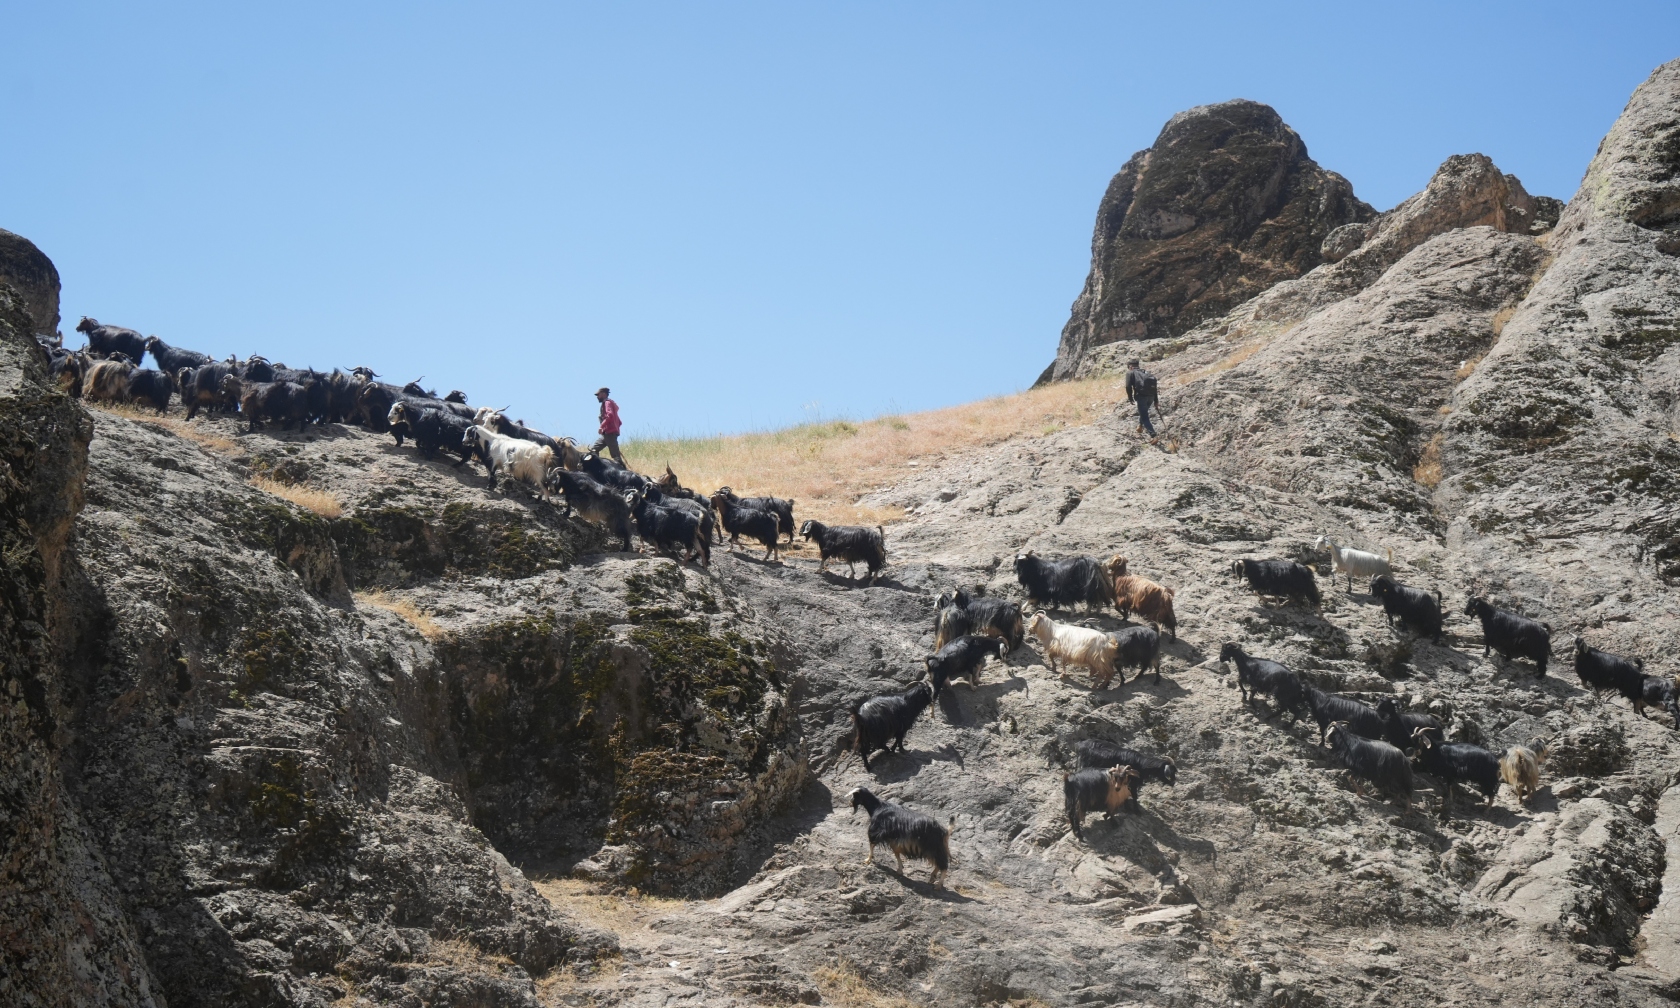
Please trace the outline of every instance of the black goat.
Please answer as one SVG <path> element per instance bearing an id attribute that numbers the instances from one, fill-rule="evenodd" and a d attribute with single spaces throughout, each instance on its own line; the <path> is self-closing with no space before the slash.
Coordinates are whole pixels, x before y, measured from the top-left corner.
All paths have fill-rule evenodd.
<path id="1" fill-rule="evenodd" d="M 1072 830 L 1077 838 L 1083 841 L 1082 818 L 1086 812 L 1103 811 L 1106 819 L 1112 819 L 1119 810 L 1134 803 L 1134 789 L 1139 779 L 1138 773 L 1128 765 L 1103 769 L 1083 769 L 1071 774 L 1064 774 L 1064 797 L 1065 807 Z"/>
<path id="2" fill-rule="evenodd" d="M 582 454 L 579 463 L 579 469 L 604 485 L 640 491 L 644 487 L 652 484 L 651 480 L 593 452 Z"/>
<path id="3" fill-rule="evenodd" d="M 778 557 L 779 534 L 779 520 L 776 514 L 736 504 L 725 494 L 720 492 L 711 499 L 720 517 L 723 530 L 729 534 L 731 543 L 738 544 L 742 532 L 761 543 L 766 549 L 765 560 Z"/>
<path id="4" fill-rule="evenodd" d="M 1135 678 L 1141 678 L 1144 673 L 1152 669 L 1156 683 L 1161 682 L 1160 663 L 1161 638 L 1158 630 L 1152 626 L 1138 625 L 1109 632 L 1108 636 L 1116 642 L 1118 649 L 1114 664 L 1119 676 L 1120 684 L 1124 683 L 1124 670 L 1131 666 L 1137 666 L 1139 671 Z"/>
<path id="5" fill-rule="evenodd" d="M 1481 597 L 1471 596 L 1467 602 L 1465 614 L 1478 617 L 1483 627 L 1485 657 L 1491 649 L 1498 650 L 1508 662 L 1517 656 L 1535 660 L 1537 664 L 1537 676 L 1545 676 L 1551 645 L 1551 626 L 1495 607 Z"/>
<path id="6" fill-rule="evenodd" d="M 550 470 L 545 479 L 564 495 L 567 505 L 577 514 L 586 520 L 602 526 L 621 538 L 623 551 L 630 552 L 633 520 L 632 509 L 620 490 L 604 486 L 585 474 L 571 472 L 559 467 Z"/>
<path id="7" fill-rule="evenodd" d="M 644 491 L 628 490 L 622 491 L 622 497 L 633 515 L 637 532 L 643 540 L 661 551 L 682 550 L 687 561 L 699 556 L 703 565 L 709 565 L 710 543 L 701 535 L 701 521 L 687 511 L 648 500 Z"/>
<path id="8" fill-rule="evenodd" d="M 1666 710 L 1676 716 L 1676 727 L 1680 729 L 1680 699 L 1676 696 L 1680 681 L 1645 675 L 1643 659 L 1636 659 L 1631 662 L 1624 658 L 1589 646 L 1582 637 L 1576 636 L 1574 643 L 1574 663 L 1577 674 L 1583 684 L 1594 690 L 1615 690 L 1628 699 L 1636 712 L 1642 716 L 1647 705 Z"/>
<path id="9" fill-rule="evenodd" d="M 1172 788 L 1176 783 L 1176 764 L 1170 759 L 1120 746 L 1102 739 L 1087 739 L 1078 743 L 1075 748 L 1080 769 L 1104 769 L 1120 766 L 1130 766 L 1140 776 L 1132 788 L 1131 808 L 1136 811 L 1143 784 L 1150 779 L 1157 780 Z"/>
<path id="10" fill-rule="evenodd" d="M 738 497 L 729 486 L 723 486 L 712 496 L 723 495 L 733 504 L 774 514 L 777 518 L 779 532 L 786 535 L 789 542 L 794 541 L 794 525 L 793 510 L 795 501 L 771 496 L 751 497 Z"/>
<path id="11" fill-rule="evenodd" d="M 87 363 L 83 355 L 77 352 L 54 348 L 49 351 L 49 368 L 54 384 L 73 398 L 80 398 L 83 391 L 83 381 L 87 367 Z"/>
<path id="12" fill-rule="evenodd" d="M 1115 604 L 1112 582 L 1099 562 L 1092 556 L 1079 556 L 1057 560 L 1046 560 L 1029 551 L 1014 558 L 1013 568 L 1018 581 L 1024 587 L 1029 603 L 1052 608 L 1070 608 L 1082 602 L 1089 608 Z"/>
<path id="13" fill-rule="evenodd" d="M 127 396 L 130 401 L 143 402 L 156 408 L 160 415 L 165 414 L 175 389 L 175 384 L 170 374 L 156 370 L 136 368 L 127 374 Z"/>
<path id="14" fill-rule="evenodd" d="M 244 380 L 262 382 L 273 382 L 276 377 L 275 367 L 264 357 L 254 354 L 244 360 L 232 363 L 234 374 Z"/>
<path id="15" fill-rule="evenodd" d="M 862 759 L 865 770 L 869 770 L 869 752 L 879 749 L 903 751 L 904 736 L 932 701 L 933 689 L 926 681 L 916 681 L 902 692 L 854 700 L 849 711 L 853 726 L 853 749 Z"/>
<path id="16" fill-rule="evenodd" d="M 245 381 L 231 374 L 223 378 L 223 393 L 238 400 L 241 413 L 247 417 L 249 431 L 254 431 L 260 421 L 279 421 L 283 430 L 295 421 L 301 431 L 307 426 L 307 405 L 304 388 L 293 383 Z"/>
<path id="17" fill-rule="evenodd" d="M 1257 594 L 1288 597 L 1318 605 L 1322 600 L 1313 570 L 1297 562 L 1280 559 L 1259 560 L 1241 559 L 1234 562 L 1232 569 L 1235 577 L 1245 580 Z"/>
<path id="18" fill-rule="evenodd" d="M 1674 718 L 1676 730 L 1680 730 L 1680 677 L 1667 678 L 1659 676 L 1645 676 L 1642 701 L 1634 704 L 1635 710 L 1643 716 L 1645 706 L 1655 707 L 1666 711 Z"/>
<path id="19" fill-rule="evenodd" d="M 935 632 L 935 650 L 963 634 L 976 633 L 999 636 L 1006 641 L 1011 652 L 1022 645 L 1025 635 L 1024 622 L 1020 607 L 1017 603 L 989 596 L 972 597 L 961 588 L 941 593 L 936 603 Z"/>
<path id="20" fill-rule="evenodd" d="M 107 357 L 113 353 L 121 353 L 133 363 L 138 364 L 143 358 L 145 351 L 145 338 L 137 331 L 118 326 L 105 325 L 89 317 L 82 317 L 75 330 L 85 334 L 87 339 L 87 352 L 92 356 Z"/>
<path id="21" fill-rule="evenodd" d="M 356 401 L 365 381 L 359 375 L 335 368 L 326 378 L 328 393 L 328 405 L 325 420 L 331 423 L 343 423 L 353 418 L 356 413 Z"/>
<path id="22" fill-rule="evenodd" d="M 1389 575 L 1381 574 L 1372 579 L 1370 592 L 1381 600 L 1388 626 L 1393 628 L 1395 617 L 1421 635 L 1428 636 L 1437 644 L 1441 643 L 1445 616 L 1442 595 L 1438 590 L 1432 595 L 1426 591 L 1401 584 Z"/>
<path id="23" fill-rule="evenodd" d="M 1245 703 L 1252 705 L 1257 695 L 1266 694 L 1273 696 L 1278 712 L 1288 711 L 1293 715 L 1305 700 L 1304 686 L 1295 674 L 1279 663 L 1266 659 L 1249 656 L 1235 642 L 1228 642 L 1221 648 L 1220 663 L 1234 662 L 1237 668 L 1239 691 Z"/>
<path id="24" fill-rule="evenodd" d="M 1386 698 L 1379 702 L 1376 710 L 1383 723 L 1383 739 L 1405 752 L 1415 747 L 1415 733 L 1421 729 L 1427 731 L 1438 743 L 1445 740 L 1443 723 L 1437 718 L 1428 714 L 1399 711 L 1394 700 Z"/>
<path id="25" fill-rule="evenodd" d="M 443 399 L 445 402 L 456 403 L 464 405 L 468 403 L 468 396 L 464 391 L 458 390 L 451 390 Z"/>
<path id="26" fill-rule="evenodd" d="M 1489 806 L 1493 804 L 1500 782 L 1500 756 L 1473 744 L 1461 742 L 1439 742 L 1430 736 L 1427 730 L 1420 728 L 1414 738 L 1417 748 L 1416 756 L 1419 768 L 1442 783 L 1442 817 L 1446 816 L 1451 803 L 1454 786 L 1461 781 L 1471 783 L 1483 793 Z"/>
<path id="27" fill-rule="evenodd" d="M 1324 744 L 1328 725 L 1342 721 L 1356 734 L 1368 739 L 1381 740 L 1385 738 L 1385 724 L 1378 712 L 1362 702 L 1325 692 L 1310 684 L 1305 684 L 1303 690 L 1306 704 L 1315 721 L 1319 724 L 1321 733 L 1320 744 Z"/>
<path id="28" fill-rule="evenodd" d="M 183 368 L 178 374 L 181 396 L 186 409 L 187 419 L 192 419 L 200 409 L 226 411 L 237 408 L 238 400 L 237 395 L 230 396 L 224 386 L 223 380 L 233 374 L 232 366 L 221 362 L 213 362 L 194 368 Z"/>
<path id="29" fill-rule="evenodd" d="M 468 437 L 473 425 L 469 421 L 437 409 L 411 407 L 407 402 L 398 402 L 392 406 L 388 419 L 391 431 L 400 447 L 405 436 L 412 438 L 422 457 L 430 459 L 440 450 L 461 456 L 453 467 L 458 468 L 476 456 L 482 456 L 480 443 L 476 438 Z"/>
<path id="30" fill-rule="evenodd" d="M 977 687 L 980 671 L 989 655 L 1003 659 L 1006 642 L 996 636 L 964 635 L 949 642 L 934 655 L 925 659 L 927 679 L 932 683 L 933 696 L 937 697 L 949 681 L 967 676 L 972 687 Z"/>
<path id="31" fill-rule="evenodd" d="M 154 335 L 145 338 L 143 345 L 146 351 L 151 353 L 160 369 L 172 375 L 177 373 L 184 367 L 198 367 L 212 362 L 213 358 L 209 355 L 189 350 L 172 347 Z"/>
<path id="32" fill-rule="evenodd" d="M 1410 763 L 1400 749 L 1385 742 L 1361 738 L 1344 724 L 1337 723 L 1330 726 L 1328 737 L 1329 744 L 1346 768 L 1355 776 L 1369 781 L 1381 791 L 1397 795 L 1403 808 L 1409 808 L 1414 790 L 1414 779 Z"/>
<path id="33" fill-rule="evenodd" d="M 717 527 L 716 515 L 710 508 L 694 500 L 667 495 L 655 484 L 648 484 L 644 491 L 648 500 L 661 506 L 674 508 L 685 511 L 692 515 L 700 522 L 702 538 L 709 543 L 713 540 Z"/>
<path id="34" fill-rule="evenodd" d="M 808 541 L 815 539 L 818 545 L 821 562 L 819 572 L 826 568 L 830 562 L 836 560 L 849 563 L 851 577 L 856 580 L 855 562 L 865 562 L 870 580 L 885 564 L 884 528 L 880 526 L 873 528 L 854 526 L 829 526 L 817 520 L 805 520 L 800 529 L 801 536 Z"/>
<path id="35" fill-rule="evenodd" d="M 948 874 L 950 859 L 949 828 L 928 815 L 882 801 L 865 788 L 856 788 L 849 795 L 854 812 L 860 805 L 870 814 L 867 834 L 870 848 L 867 863 L 873 864 L 875 846 L 886 846 L 897 858 L 899 875 L 904 875 L 904 858 L 929 861 L 933 866 L 930 880 L 935 888 L 942 888 L 942 877 Z"/>

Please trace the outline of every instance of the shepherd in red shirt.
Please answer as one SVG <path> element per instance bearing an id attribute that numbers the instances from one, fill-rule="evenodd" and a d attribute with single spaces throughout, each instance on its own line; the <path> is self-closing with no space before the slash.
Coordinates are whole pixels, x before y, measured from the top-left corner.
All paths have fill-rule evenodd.
<path id="1" fill-rule="evenodd" d="M 602 387 L 594 394 L 600 404 L 599 415 L 599 438 L 591 448 L 598 455 L 605 449 L 618 464 L 625 465 L 624 460 L 618 445 L 618 435 L 621 429 L 618 406 L 609 396 L 610 388 Z"/>

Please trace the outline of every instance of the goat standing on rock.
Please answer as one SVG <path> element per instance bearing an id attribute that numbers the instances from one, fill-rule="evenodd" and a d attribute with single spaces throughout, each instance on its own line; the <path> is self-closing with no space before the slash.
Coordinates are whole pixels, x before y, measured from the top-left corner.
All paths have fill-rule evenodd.
<path id="1" fill-rule="evenodd" d="M 1348 592 L 1353 592 L 1353 577 L 1369 578 L 1379 575 L 1392 575 L 1392 550 L 1388 550 L 1387 558 L 1375 553 L 1341 546 L 1327 534 L 1321 534 L 1314 543 L 1314 548 L 1328 548 L 1332 563 L 1332 583 L 1337 572 L 1348 577 Z"/>
<path id="2" fill-rule="evenodd" d="M 852 579 L 856 579 L 855 562 L 865 562 L 869 579 L 873 580 L 877 572 L 885 565 L 884 528 L 879 525 L 873 529 L 855 526 L 829 526 L 817 520 L 805 520 L 799 533 L 808 541 L 816 540 L 821 560 L 818 570 L 822 571 L 834 560 L 848 562 Z"/>
<path id="3" fill-rule="evenodd" d="M 933 867 L 930 879 L 935 888 L 942 888 L 942 877 L 948 873 L 950 857 L 949 841 L 950 829 L 930 816 L 882 801 L 866 788 L 856 788 L 849 795 L 854 815 L 860 805 L 869 813 L 868 839 L 869 853 L 866 863 L 873 865 L 875 846 L 886 846 L 897 858 L 899 875 L 904 875 L 904 858 L 927 860 Z"/>
<path id="4" fill-rule="evenodd" d="M 1025 629 L 1038 639 L 1052 671 L 1057 671 L 1056 661 L 1088 668 L 1095 689 L 1106 690 L 1114 677 L 1120 645 L 1109 634 L 1071 624 L 1057 624 L 1042 612 L 1033 614 Z"/>
<path id="5" fill-rule="evenodd" d="M 862 760 L 865 770 L 869 770 L 869 752 L 880 749 L 903 751 L 904 737 L 920 715 L 932 703 L 933 689 L 926 681 L 916 681 L 901 693 L 878 696 L 854 701 L 849 711 L 853 725 L 853 748 Z"/>
<path id="6" fill-rule="evenodd" d="M 1544 677 L 1551 646 L 1551 626 L 1495 607 L 1480 596 L 1472 596 L 1467 600 L 1466 615 L 1478 617 L 1483 627 L 1484 639 L 1484 657 L 1489 655 L 1490 649 L 1497 650 L 1509 661 L 1516 657 L 1532 658 L 1537 664 L 1537 676 Z"/>

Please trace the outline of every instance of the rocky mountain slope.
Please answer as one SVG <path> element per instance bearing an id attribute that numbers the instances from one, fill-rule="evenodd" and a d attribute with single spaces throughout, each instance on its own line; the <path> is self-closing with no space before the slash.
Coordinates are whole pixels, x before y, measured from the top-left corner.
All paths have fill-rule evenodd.
<path id="1" fill-rule="evenodd" d="M 808 548 L 779 564 L 719 549 L 710 569 L 606 550 L 599 532 L 516 489 L 487 494 L 481 477 L 352 428 L 246 433 L 243 423 L 90 414 L 45 388 L 14 302 L 3 323 L 6 574 L 5 858 L 0 861 L 0 1003 L 37 1005 L 1274 1004 L 1661 1004 L 1680 997 L 1680 734 L 1667 717 L 1582 688 L 1567 657 L 1574 634 L 1676 675 L 1680 333 L 1680 60 L 1641 86 L 1558 221 L 1482 157 L 1451 158 L 1423 193 L 1336 244 L 1333 257 L 1191 329 L 1135 342 L 1167 390 L 1162 441 L 1139 440 L 1128 417 L 935 459 L 863 502 L 910 515 L 887 530 L 892 567 L 871 586 L 817 568 Z M 931 643 L 934 595 L 955 584 L 1018 597 L 1009 561 L 1022 551 L 1128 555 L 1134 569 L 1178 589 L 1179 638 L 1167 643 L 1163 674 L 1102 691 L 1050 672 L 1031 646 L 946 691 L 898 753 L 862 765 L 844 749 L 848 701 L 913 679 Z M 1353 788 L 1311 723 L 1244 706 L 1217 654 L 1226 640 L 1285 663 L 1324 688 L 1440 715 L 1452 736 L 1498 749 L 1543 734 L 1554 746 L 1534 799 L 1451 807 L 1427 775 L 1407 810 Z M 1059 787 L 1075 743 L 1098 736 L 1173 756 L 1177 786 L 1146 788 L 1141 809 L 1069 834 Z M 844 797 L 860 784 L 953 824 L 950 887 L 865 863 L 864 823 Z M 1390 628 L 1364 585 L 1330 584 L 1320 532 L 1393 551 L 1401 580 L 1442 590 L 1452 615 L 1442 645 Z M 1482 652 L 1481 626 L 1461 613 L 1471 591 L 1554 626 L 1552 675 Z M 1236 557 L 1294 557 L 1326 574 L 1321 609 L 1260 599 L 1228 577 Z M 252 485 L 251 477 L 331 492 L 343 512 L 312 513 Z M 1115 629 L 1113 612 L 1062 616 Z"/>

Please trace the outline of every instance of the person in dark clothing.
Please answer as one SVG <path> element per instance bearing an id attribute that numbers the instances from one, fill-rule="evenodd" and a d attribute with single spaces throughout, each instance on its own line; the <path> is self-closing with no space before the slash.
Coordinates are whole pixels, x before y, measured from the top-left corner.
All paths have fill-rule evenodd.
<path id="1" fill-rule="evenodd" d="M 1150 409 L 1153 405 L 1158 417 L 1160 414 L 1158 390 L 1156 378 L 1149 372 L 1141 368 L 1140 359 L 1129 359 L 1125 386 L 1128 401 L 1137 403 L 1140 432 L 1146 430 L 1152 439 L 1157 435 L 1149 416 Z"/>

